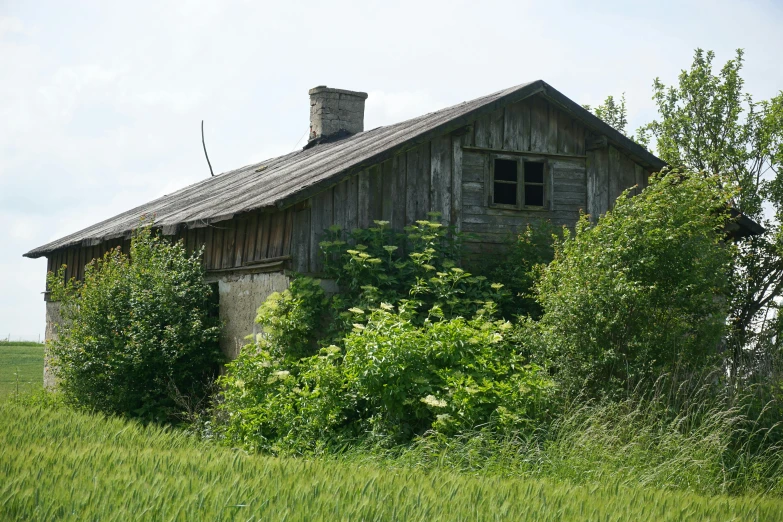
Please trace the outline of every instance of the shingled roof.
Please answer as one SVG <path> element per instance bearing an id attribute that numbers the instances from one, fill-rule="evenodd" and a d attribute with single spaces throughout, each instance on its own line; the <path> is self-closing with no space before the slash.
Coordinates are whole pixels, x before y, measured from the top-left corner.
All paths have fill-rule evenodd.
<path id="1" fill-rule="evenodd" d="M 581 121 L 590 129 L 606 137 L 610 143 L 622 149 L 641 164 L 654 169 L 663 168 L 664 162 L 541 80 L 520 85 L 399 123 L 366 131 L 329 143 L 322 143 L 282 156 L 223 173 L 206 179 L 30 251 L 23 256 L 36 258 L 58 249 L 78 244 L 89 246 L 114 238 L 126 236 L 138 226 L 143 216 L 154 217 L 156 225 L 161 227 L 164 233 L 173 233 L 180 226 L 194 228 L 225 220 L 246 212 L 272 207 L 283 208 L 306 198 L 339 182 L 345 177 L 438 135 L 460 128 L 482 114 L 536 94 L 542 94 Z"/>

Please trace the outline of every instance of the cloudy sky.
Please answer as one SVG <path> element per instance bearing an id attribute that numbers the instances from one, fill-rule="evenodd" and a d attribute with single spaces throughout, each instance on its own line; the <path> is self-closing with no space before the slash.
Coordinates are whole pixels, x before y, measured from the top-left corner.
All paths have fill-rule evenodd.
<path id="1" fill-rule="evenodd" d="M 201 150 L 199 123 L 204 118 L 210 159 L 216 171 L 223 171 L 292 151 L 304 144 L 309 114 L 307 89 L 322 85 L 369 92 L 364 128 L 388 124 L 534 79 L 543 79 L 579 103 L 597 104 L 608 94 L 626 93 L 632 129 L 654 117 L 650 86 L 656 75 L 669 84 L 689 64 L 695 47 L 715 50 L 721 64 L 739 47 L 746 49 L 745 86 L 758 99 L 771 97 L 783 87 L 783 2 L 777 0 L 737 2 L 724 0 L 639 2 L 605 1 L 460 1 L 262 2 L 256 1 L 174 2 L 0 1 L 0 338 L 37 338 L 44 330 L 45 261 L 22 258 L 24 252 L 210 175 Z"/>

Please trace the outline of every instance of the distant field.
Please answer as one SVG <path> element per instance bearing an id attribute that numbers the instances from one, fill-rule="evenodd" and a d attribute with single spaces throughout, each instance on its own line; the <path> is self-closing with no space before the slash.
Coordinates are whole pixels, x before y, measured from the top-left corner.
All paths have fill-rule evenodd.
<path id="1" fill-rule="evenodd" d="M 426 472 L 418 470 L 348 462 L 262 456 L 210 445 L 176 431 L 83 413 L 0 401 L 0 477 L 0 520 L 181 520 L 185 521 L 258 520 L 390 520 L 413 521 L 450 520 L 599 520 L 603 521 L 728 520 L 783 521 L 783 501 L 759 497 L 707 497 L 686 493 L 668 492 L 644 487 L 630 488 L 609 484 L 587 487 L 533 480 L 469 475 L 444 471 Z"/>
<path id="2" fill-rule="evenodd" d="M 32 343 L 23 343 L 19 344 L 0 342 L 0 398 L 16 393 L 17 387 L 17 372 L 19 393 L 34 391 L 43 387 L 43 370 L 44 350 L 43 345 Z"/>

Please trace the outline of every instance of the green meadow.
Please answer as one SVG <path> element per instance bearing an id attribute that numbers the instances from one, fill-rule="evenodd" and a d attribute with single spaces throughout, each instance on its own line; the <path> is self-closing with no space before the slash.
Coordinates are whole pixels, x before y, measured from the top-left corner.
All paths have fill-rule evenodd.
<path id="1" fill-rule="evenodd" d="M 28 393 L 40 390 L 43 384 L 43 345 L 35 343 L 12 343 L 0 342 L 0 397 L 21 393 Z"/>
<path id="2" fill-rule="evenodd" d="M 571 520 L 679 520 L 745 520 L 772 521 L 783 520 L 783 501 L 760 497 L 705 496 L 647 488 L 631 488 L 610 483 L 591 486 L 577 486 L 534 479 L 506 478 L 496 475 L 474 475 L 450 471 L 424 471 L 407 467 L 336 460 L 270 457 L 219 447 L 174 430 L 53 407 L 23 405 L 7 399 L 0 403 L 0 520 L 121 520 L 291 520 L 537 520 L 546 521 Z"/>

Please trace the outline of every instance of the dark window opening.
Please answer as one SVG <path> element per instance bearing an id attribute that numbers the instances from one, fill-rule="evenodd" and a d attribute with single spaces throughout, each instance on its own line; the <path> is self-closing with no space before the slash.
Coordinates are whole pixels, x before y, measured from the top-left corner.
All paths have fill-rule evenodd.
<path id="1" fill-rule="evenodd" d="M 517 201 L 518 173 L 517 172 L 518 164 L 515 160 L 498 159 L 494 159 L 494 166 L 493 204 L 516 205 Z"/>
<path id="2" fill-rule="evenodd" d="M 524 169 L 524 204 L 527 206 L 534 206 L 543 207 L 545 203 L 544 184 L 544 163 L 538 162 L 525 162 Z"/>

